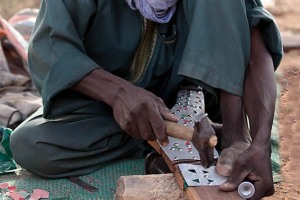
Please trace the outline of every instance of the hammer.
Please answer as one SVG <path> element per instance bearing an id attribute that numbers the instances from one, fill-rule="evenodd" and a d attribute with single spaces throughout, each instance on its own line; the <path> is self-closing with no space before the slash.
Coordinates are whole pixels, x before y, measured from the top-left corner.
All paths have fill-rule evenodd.
<path id="1" fill-rule="evenodd" d="M 198 150 L 201 161 L 202 166 L 206 168 L 210 167 L 214 161 L 214 148 L 217 144 L 218 140 L 215 132 L 211 125 L 206 113 L 201 113 L 195 117 L 194 122 L 195 123 L 194 128 L 185 126 L 184 125 L 168 121 L 165 121 L 166 127 L 166 131 L 167 135 L 176 138 L 192 142 L 196 149 Z"/>

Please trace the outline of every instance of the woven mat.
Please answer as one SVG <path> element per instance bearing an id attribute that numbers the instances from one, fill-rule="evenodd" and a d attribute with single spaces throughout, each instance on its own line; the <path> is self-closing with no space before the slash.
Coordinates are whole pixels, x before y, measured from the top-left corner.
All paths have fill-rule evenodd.
<path id="1" fill-rule="evenodd" d="M 133 175 L 140 175 L 144 173 L 144 159 L 127 159 L 114 162 L 89 175 L 80 176 L 79 178 L 85 182 L 99 189 L 97 192 L 90 192 L 75 184 L 66 179 L 45 179 L 34 175 L 24 170 L 12 174 L 0 175 L 0 183 L 6 182 L 12 186 L 16 186 L 18 191 L 20 190 L 24 190 L 30 193 L 36 188 L 48 191 L 51 194 L 49 199 L 56 200 L 64 200 L 68 199 L 73 200 L 106 200 L 113 199 L 116 187 L 116 183 L 120 176 Z M 0 199 L 7 200 L 11 200 L 11 199 L 0 194 Z"/>
<path id="2" fill-rule="evenodd" d="M 281 89 L 279 84 L 277 84 L 277 100 L 275 114 L 272 128 L 271 141 L 272 154 L 271 155 L 272 167 L 274 184 L 282 181 L 282 177 L 280 173 L 281 167 L 281 160 L 279 147 L 280 143 L 280 133 L 278 127 L 278 113 L 277 113 L 279 105 L 280 99 L 280 89 Z"/>

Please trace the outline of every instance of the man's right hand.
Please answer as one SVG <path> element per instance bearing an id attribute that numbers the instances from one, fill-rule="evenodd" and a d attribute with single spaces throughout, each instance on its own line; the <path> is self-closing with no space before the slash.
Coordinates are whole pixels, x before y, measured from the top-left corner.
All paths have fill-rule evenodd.
<path id="1" fill-rule="evenodd" d="M 112 105 L 114 116 L 117 122 L 123 130 L 132 136 L 136 138 L 141 138 L 147 140 L 153 140 L 157 139 L 163 145 L 168 145 L 168 139 L 165 130 L 165 125 L 164 120 L 172 121 L 177 122 L 177 119 L 164 104 L 163 100 L 151 93 L 141 88 L 137 87 L 133 85 L 128 85 L 120 88 L 115 97 L 113 101 Z"/>
<path id="2" fill-rule="evenodd" d="M 136 86 L 129 82 L 102 69 L 95 69 L 74 86 L 73 89 L 86 95 L 104 102 L 111 106 L 113 110 L 114 117 L 117 122 L 124 131 L 134 137 L 147 140 L 153 140 L 157 139 L 162 145 L 168 145 L 168 138 L 165 131 L 165 125 L 164 120 L 177 122 L 177 117 L 171 113 L 171 111 L 167 108 L 162 99 L 161 99 L 152 93 L 142 88 Z"/>

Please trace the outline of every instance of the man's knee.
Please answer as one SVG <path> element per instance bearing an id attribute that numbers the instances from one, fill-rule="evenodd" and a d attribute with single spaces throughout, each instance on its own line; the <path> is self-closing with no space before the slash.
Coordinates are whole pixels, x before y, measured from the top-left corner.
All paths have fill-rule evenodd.
<path id="1" fill-rule="evenodd" d="M 49 150 L 45 151 L 47 144 L 43 143 L 39 143 L 34 135 L 34 132 L 31 132 L 29 128 L 18 127 L 12 134 L 10 140 L 10 147 L 12 152 L 13 158 L 18 165 L 27 170 L 36 174 L 46 177 L 50 177 L 59 171 L 51 161 L 51 157 L 49 157 Z"/>

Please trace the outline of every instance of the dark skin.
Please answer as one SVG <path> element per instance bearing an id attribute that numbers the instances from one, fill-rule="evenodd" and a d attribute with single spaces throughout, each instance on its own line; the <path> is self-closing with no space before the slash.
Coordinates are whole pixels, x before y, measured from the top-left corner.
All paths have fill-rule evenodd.
<path id="1" fill-rule="evenodd" d="M 275 108 L 276 96 L 276 86 L 273 63 L 270 55 L 263 42 L 260 30 L 258 28 L 253 31 L 251 41 L 251 57 L 245 80 L 244 89 L 243 102 L 245 111 L 249 119 L 252 142 L 249 147 L 238 156 L 234 163 L 232 172 L 227 182 L 226 182 L 220 186 L 221 190 L 226 191 L 231 191 L 236 190 L 239 184 L 247 178 L 254 183 L 256 191 L 251 200 L 260 199 L 265 196 L 269 196 L 274 194 L 274 188 L 272 176 L 271 159 L 270 160 L 271 151 L 270 137 Z M 241 113 L 241 103 L 237 106 L 232 108 L 236 113 Z M 232 98 L 239 102 L 242 102 L 240 97 L 233 96 Z M 240 139 L 242 140 L 248 134 L 242 131 L 245 136 Z M 231 123 L 234 127 L 234 122 Z M 228 135 L 231 132 L 227 132 Z"/>
<path id="2" fill-rule="evenodd" d="M 113 108 L 114 117 L 117 122 L 124 131 L 133 137 L 148 140 L 157 140 L 164 146 L 168 144 L 168 138 L 166 133 L 164 120 L 176 122 L 178 121 L 177 117 L 173 115 L 163 102 L 164 101 L 152 93 L 134 85 L 133 84 L 102 69 L 95 69 L 77 84 L 72 88 L 78 91 L 93 98 L 97 99 L 106 103 Z"/>
<path id="3" fill-rule="evenodd" d="M 234 158 L 228 158 L 228 163 L 234 166 L 228 181 L 220 186 L 221 190 L 226 191 L 231 191 L 236 190 L 239 184 L 246 178 L 254 182 L 256 193 L 251 199 L 259 199 L 274 193 L 274 189 L 272 177 L 270 154 L 270 136 L 275 105 L 276 93 L 276 88 L 273 65 L 271 57 L 264 45 L 259 29 L 255 29 L 252 35 L 251 60 L 247 71 L 244 89 L 244 96 L 240 97 L 230 94 L 224 91 L 220 92 L 221 109 L 223 118 L 223 138 L 226 138 L 222 144 L 224 148 L 229 147 L 240 142 L 249 142 L 249 136 L 246 130 L 244 114 L 247 114 L 250 120 L 252 144 L 247 148 L 244 147 L 239 151 L 231 149 L 228 150 L 234 154 Z M 95 69 L 74 86 L 73 89 L 88 96 L 104 102 L 112 107 L 114 116 L 117 122 L 125 132 L 134 137 L 147 140 L 153 140 L 157 139 L 162 145 L 168 145 L 168 139 L 165 130 L 164 120 L 177 122 L 177 119 L 169 110 L 161 99 L 150 92 L 136 86 L 129 82 L 106 71 L 101 69 Z"/>

